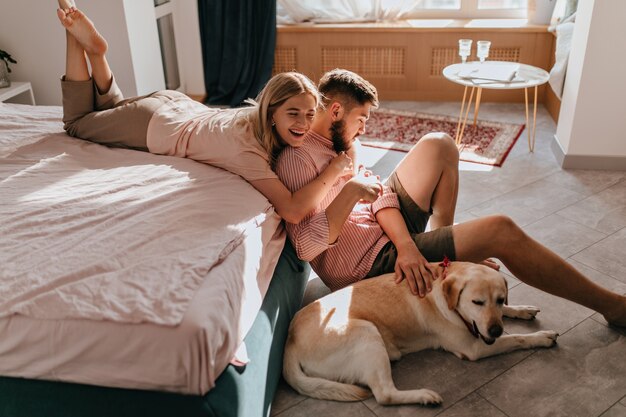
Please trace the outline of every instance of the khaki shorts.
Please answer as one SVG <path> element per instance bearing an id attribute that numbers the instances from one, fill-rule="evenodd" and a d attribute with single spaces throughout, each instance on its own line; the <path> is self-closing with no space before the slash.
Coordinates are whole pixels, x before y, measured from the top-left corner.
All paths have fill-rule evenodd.
<path id="1" fill-rule="evenodd" d="M 400 182 L 395 172 L 389 178 L 386 183 L 398 196 L 401 212 L 408 230 L 422 255 L 430 262 L 440 262 L 446 256 L 452 261 L 456 259 L 451 226 L 442 227 L 434 231 L 424 232 L 432 211 L 426 212 L 419 207 L 408 194 Z M 387 273 L 394 272 L 397 255 L 396 247 L 392 242 L 388 242 L 377 255 L 372 267 L 366 277 L 371 277 Z"/>

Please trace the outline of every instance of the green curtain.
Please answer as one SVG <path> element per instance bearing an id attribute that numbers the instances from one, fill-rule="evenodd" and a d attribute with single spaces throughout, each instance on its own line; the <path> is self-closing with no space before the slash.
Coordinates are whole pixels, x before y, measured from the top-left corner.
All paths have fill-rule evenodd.
<path id="1" fill-rule="evenodd" d="M 239 106 L 246 98 L 254 98 L 271 77 L 276 37 L 276 0 L 198 0 L 199 15 L 206 89 L 208 104 L 218 105 Z"/>

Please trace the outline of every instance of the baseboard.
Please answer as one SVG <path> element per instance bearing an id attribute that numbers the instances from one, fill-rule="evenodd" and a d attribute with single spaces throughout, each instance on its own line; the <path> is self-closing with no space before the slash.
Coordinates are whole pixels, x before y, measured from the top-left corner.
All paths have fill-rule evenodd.
<path id="1" fill-rule="evenodd" d="M 561 146 L 555 134 L 550 148 L 559 164 L 563 169 L 578 169 L 601 170 L 609 170 L 626 171 L 626 156 L 606 156 L 584 155 L 566 155 Z"/>

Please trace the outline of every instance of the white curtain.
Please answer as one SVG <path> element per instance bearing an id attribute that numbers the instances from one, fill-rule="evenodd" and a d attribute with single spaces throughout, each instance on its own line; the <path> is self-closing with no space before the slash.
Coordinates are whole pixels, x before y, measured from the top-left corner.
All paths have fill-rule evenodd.
<path id="1" fill-rule="evenodd" d="M 402 18 L 421 4 L 424 0 L 277 0 L 277 24 L 293 24 L 306 22 L 319 23 L 359 22 L 393 20 Z"/>

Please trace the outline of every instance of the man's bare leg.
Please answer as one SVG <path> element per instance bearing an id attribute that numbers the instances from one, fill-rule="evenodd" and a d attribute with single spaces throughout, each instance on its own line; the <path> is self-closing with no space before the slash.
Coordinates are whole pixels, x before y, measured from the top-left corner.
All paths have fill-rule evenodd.
<path id="1" fill-rule="evenodd" d="M 626 326 L 626 297 L 612 292 L 594 283 L 557 255 L 531 238 L 509 218 L 504 216 L 490 216 L 452 226 L 457 260 L 477 262 L 491 256 L 499 258 L 509 270 L 522 282 L 549 293 L 575 302 L 601 313 L 609 323 L 620 326 Z"/>
<path id="2" fill-rule="evenodd" d="M 449 135 L 441 133 L 432 133 L 426 135 L 417 143 L 400 163 L 396 169 L 397 176 L 406 191 L 421 209 L 427 211 L 432 207 L 433 213 L 430 219 L 431 230 L 453 224 L 458 192 L 459 180 L 458 168 L 459 154 L 453 139 Z"/>
<path id="3" fill-rule="evenodd" d="M 66 10 L 57 9 L 57 14 L 61 23 L 65 28 L 67 32 L 68 44 L 66 63 L 66 79 L 76 81 L 89 79 L 89 75 L 85 58 L 86 53 L 91 65 L 93 79 L 100 93 L 104 93 L 108 91 L 112 82 L 112 73 L 105 56 L 108 48 L 107 42 L 98 32 L 90 19 L 79 10 L 74 8 Z M 80 46 L 80 59 L 77 50 L 77 45 Z M 84 78 L 86 73 L 88 78 Z"/>

